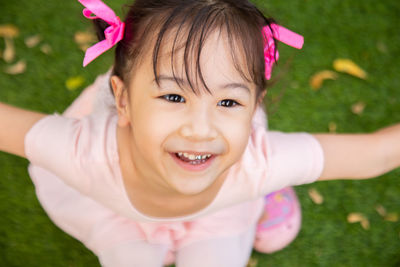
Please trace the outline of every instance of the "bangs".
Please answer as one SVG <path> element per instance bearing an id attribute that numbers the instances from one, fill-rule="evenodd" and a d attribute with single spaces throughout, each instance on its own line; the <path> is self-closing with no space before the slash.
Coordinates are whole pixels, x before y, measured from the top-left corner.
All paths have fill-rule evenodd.
<path id="1" fill-rule="evenodd" d="M 207 93 L 211 93 L 204 78 L 200 62 L 204 44 L 213 33 L 226 36 L 230 56 L 236 70 L 245 81 L 256 85 L 257 96 L 266 88 L 266 81 L 264 77 L 264 64 L 262 27 L 269 23 L 257 9 L 253 7 L 254 16 L 249 16 L 249 9 L 238 8 L 232 3 L 217 1 L 192 1 L 188 0 L 163 15 L 165 19 L 158 23 L 159 32 L 155 39 L 155 44 L 153 50 L 153 70 L 156 82 L 159 86 L 159 66 L 161 53 L 167 53 L 170 57 L 170 65 L 175 82 L 184 90 L 181 77 L 176 71 L 177 63 L 181 64 L 181 69 L 187 81 L 188 86 L 195 94 L 199 94 L 202 87 Z M 177 54 L 178 50 L 182 56 L 178 59 Z M 172 46 L 167 46 L 167 42 L 171 42 Z M 164 51 L 166 46 L 170 51 Z"/>

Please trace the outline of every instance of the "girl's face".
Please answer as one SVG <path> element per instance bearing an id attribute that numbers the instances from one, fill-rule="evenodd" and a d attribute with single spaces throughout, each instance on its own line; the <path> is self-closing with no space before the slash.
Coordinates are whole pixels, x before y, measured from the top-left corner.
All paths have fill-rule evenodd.
<path id="1" fill-rule="evenodd" d="M 174 69 L 182 84 L 182 89 L 174 80 L 171 68 L 171 58 L 165 51 L 171 51 L 166 47 L 160 61 L 159 75 L 160 87 L 156 84 L 152 66 L 151 52 L 147 55 L 136 69 L 129 86 L 129 93 L 125 95 L 126 99 L 118 101 L 126 106 L 126 110 L 119 113 L 129 129 L 129 142 L 134 168 L 139 177 L 145 177 L 146 184 L 171 192 L 189 195 L 199 193 L 211 186 L 218 177 L 223 177 L 224 173 L 241 157 L 247 144 L 250 133 L 252 117 L 257 105 L 255 85 L 242 78 L 233 65 L 231 58 L 230 46 L 226 42 L 223 34 L 214 33 L 205 44 L 200 61 L 204 79 L 212 94 L 200 87 L 197 95 L 190 89 L 182 67 L 175 64 Z M 176 56 L 180 56 L 178 51 Z"/>

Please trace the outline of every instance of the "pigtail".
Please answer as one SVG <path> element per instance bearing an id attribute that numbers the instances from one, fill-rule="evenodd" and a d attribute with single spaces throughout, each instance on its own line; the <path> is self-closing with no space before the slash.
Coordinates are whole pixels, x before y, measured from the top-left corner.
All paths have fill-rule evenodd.
<path id="1" fill-rule="evenodd" d="M 95 32 L 98 39 L 98 41 L 102 41 L 106 39 L 105 36 L 104 32 L 110 25 L 105 21 L 99 18 L 92 20 Z M 113 92 L 111 83 L 111 79 L 108 81 L 111 94 L 114 96 L 114 92 Z"/>
<path id="2" fill-rule="evenodd" d="M 101 19 L 97 18 L 98 19 L 93 19 L 94 28 L 97 36 L 98 40 L 101 41 L 105 40 L 105 36 L 104 32 L 110 25 L 105 21 Z"/>

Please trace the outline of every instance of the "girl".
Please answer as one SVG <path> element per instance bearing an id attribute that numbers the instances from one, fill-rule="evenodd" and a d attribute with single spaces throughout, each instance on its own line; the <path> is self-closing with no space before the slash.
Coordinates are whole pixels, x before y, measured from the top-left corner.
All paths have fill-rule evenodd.
<path id="1" fill-rule="evenodd" d="M 98 79 L 94 85 L 86 90 L 62 116 L 40 114 L 0 104 L 0 121 L 7 131 L 0 131 L 0 149 L 27 158 L 32 162 L 30 173 L 35 184 L 39 200 L 54 222 L 65 231 L 81 241 L 97 255 L 103 266 L 158 266 L 175 261 L 178 266 L 244 266 L 248 259 L 256 235 L 257 221 L 261 218 L 257 239 L 260 250 L 273 251 L 268 243 L 287 243 L 297 231 L 299 215 L 294 196 L 288 188 L 281 192 L 292 211 L 289 216 L 276 216 L 286 220 L 279 229 L 269 228 L 270 216 L 262 216 L 264 205 L 262 196 L 289 186 L 320 180 L 375 177 L 400 165 L 400 126 L 396 125 L 369 135 L 286 134 L 266 131 L 263 112 L 259 108 L 272 65 L 277 58 L 274 41 L 280 40 L 299 48 L 302 39 L 267 19 L 252 5 L 246 1 L 135 1 L 123 23 L 101 1 L 81 1 L 87 8 L 85 15 L 95 14 L 107 22 L 96 21 L 100 33 L 108 39 L 86 52 L 85 64 L 118 42 L 112 73 Z M 109 104 L 107 82 L 111 83 L 116 104 Z"/>

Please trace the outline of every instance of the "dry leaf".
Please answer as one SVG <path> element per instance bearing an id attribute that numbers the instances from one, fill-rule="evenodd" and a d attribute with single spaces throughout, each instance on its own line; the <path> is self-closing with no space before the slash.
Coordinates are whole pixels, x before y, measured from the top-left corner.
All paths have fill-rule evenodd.
<path id="1" fill-rule="evenodd" d="M 327 79 L 331 79 L 333 80 L 337 79 L 337 75 L 335 72 L 328 70 L 324 70 L 319 72 L 318 72 L 311 77 L 310 82 L 311 87 L 315 90 L 317 90 L 320 88 L 321 88 L 323 81 Z"/>
<path id="2" fill-rule="evenodd" d="M 0 37 L 13 38 L 17 37 L 19 34 L 19 30 L 16 26 L 9 24 L 5 24 L 7 25 L 0 25 Z"/>
<path id="3" fill-rule="evenodd" d="M 258 260 L 254 258 L 250 258 L 246 267 L 257 267 L 258 265 Z"/>
<path id="4" fill-rule="evenodd" d="M 97 40 L 97 38 L 95 34 L 91 32 L 76 32 L 74 36 L 74 39 L 77 44 L 92 43 L 96 42 Z"/>
<path id="5" fill-rule="evenodd" d="M 328 126 L 329 132 L 331 133 L 335 133 L 337 130 L 337 124 L 334 122 L 330 122 Z"/>
<path id="6" fill-rule="evenodd" d="M 25 72 L 26 68 L 26 62 L 23 60 L 21 60 L 15 64 L 10 66 L 6 68 L 4 72 L 8 74 L 15 75 L 20 74 L 24 72 Z"/>
<path id="7" fill-rule="evenodd" d="M 27 47 L 30 48 L 37 46 L 40 42 L 41 40 L 41 36 L 39 35 L 36 35 L 28 37 L 24 40 Z"/>
<path id="8" fill-rule="evenodd" d="M 350 213 L 347 217 L 347 221 L 350 223 L 354 223 L 361 222 L 364 218 L 365 220 L 365 216 L 363 214 L 359 213 Z"/>
<path id="9" fill-rule="evenodd" d="M 367 73 L 352 61 L 348 59 L 336 59 L 333 64 L 334 69 L 339 72 L 343 72 L 362 79 L 366 79 L 367 77 Z"/>
<path id="10" fill-rule="evenodd" d="M 382 205 L 379 204 L 375 206 L 375 209 L 379 215 L 383 217 L 387 215 L 387 211 L 386 210 Z"/>
<path id="11" fill-rule="evenodd" d="M 364 218 L 365 220 L 365 216 L 363 214 L 356 212 L 352 212 L 354 213 L 350 213 L 347 217 L 347 221 L 350 223 L 352 223 L 361 222 Z"/>
<path id="12" fill-rule="evenodd" d="M 366 219 L 363 219 L 360 223 L 362 227 L 364 230 L 368 230 L 370 229 L 370 225 L 369 220 L 365 218 Z"/>
<path id="13" fill-rule="evenodd" d="M 74 76 L 76 77 L 72 77 L 68 79 L 67 78 L 66 85 L 67 89 L 72 91 L 77 89 L 82 86 L 85 80 L 83 76 Z"/>
<path id="14" fill-rule="evenodd" d="M 398 214 L 393 212 L 394 213 L 388 213 L 385 217 L 384 215 L 384 220 L 392 222 L 396 222 L 400 219 L 399 218 Z"/>
<path id="15" fill-rule="evenodd" d="M 5 38 L 5 48 L 3 56 L 4 61 L 8 63 L 12 62 L 14 60 L 15 56 L 15 51 L 13 39 L 9 38 Z"/>
<path id="16" fill-rule="evenodd" d="M 97 38 L 95 34 L 91 32 L 76 32 L 74 36 L 74 37 L 75 42 L 79 45 L 79 47 L 82 51 L 86 51 L 91 45 L 97 41 Z"/>
<path id="17" fill-rule="evenodd" d="M 352 105 L 352 109 L 351 107 L 353 113 L 359 115 L 361 115 L 362 114 L 364 110 L 366 105 L 365 103 L 360 101 L 361 102 L 358 102 Z"/>
<path id="18" fill-rule="evenodd" d="M 323 203 L 324 200 L 322 195 L 314 188 L 312 188 L 308 190 L 308 194 L 311 199 L 314 203 L 319 205 Z"/>
<path id="19" fill-rule="evenodd" d="M 370 228 L 370 224 L 369 221 L 366 216 L 360 213 L 350 213 L 347 217 L 347 221 L 350 223 L 360 223 L 363 229 L 367 230 Z"/>
<path id="20" fill-rule="evenodd" d="M 52 49 L 50 45 L 48 44 L 45 44 L 41 45 L 40 49 L 43 53 L 47 55 L 51 53 L 52 53 Z"/>

